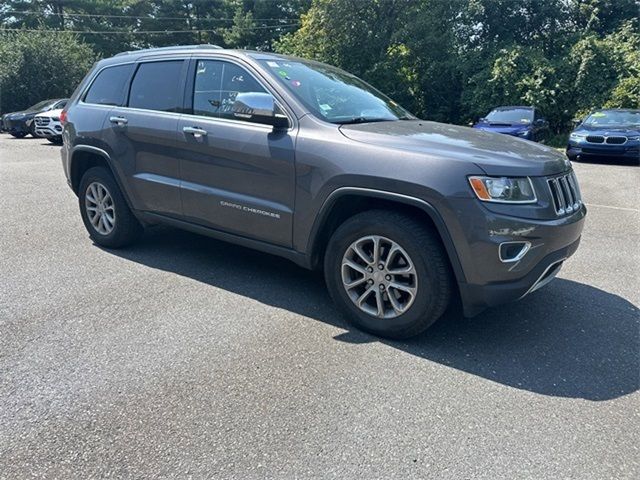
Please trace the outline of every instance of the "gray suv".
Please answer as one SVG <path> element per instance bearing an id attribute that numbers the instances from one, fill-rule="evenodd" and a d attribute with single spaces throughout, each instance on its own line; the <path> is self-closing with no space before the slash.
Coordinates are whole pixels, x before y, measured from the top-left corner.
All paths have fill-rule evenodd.
<path id="1" fill-rule="evenodd" d="M 357 327 L 381 336 L 400 338 L 418 334 L 435 322 L 452 303 L 460 303 L 466 316 L 474 315 L 486 308 L 523 297 L 549 282 L 578 247 L 586 211 L 571 164 L 563 154 L 545 146 L 494 133 L 420 120 L 383 94 L 354 76 L 326 64 L 268 53 L 224 50 L 214 46 L 187 46 L 129 52 L 98 62 L 74 93 L 62 116 L 64 127 L 63 165 L 69 184 L 78 197 L 81 216 L 93 242 L 112 249 L 132 243 L 147 225 L 167 224 L 287 258 L 304 267 L 323 269 L 330 295 Z"/>

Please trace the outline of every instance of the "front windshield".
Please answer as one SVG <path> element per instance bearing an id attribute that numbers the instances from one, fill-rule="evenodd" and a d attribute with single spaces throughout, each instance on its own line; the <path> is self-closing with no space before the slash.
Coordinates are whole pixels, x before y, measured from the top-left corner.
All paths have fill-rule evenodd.
<path id="1" fill-rule="evenodd" d="M 40 110 L 52 103 L 52 100 L 46 100 L 38 103 L 28 108 L 26 111 L 35 111 Z"/>
<path id="2" fill-rule="evenodd" d="M 533 119 L 533 109 L 515 108 L 512 109 L 497 109 L 492 111 L 485 117 L 488 122 L 495 123 L 531 123 Z"/>
<path id="3" fill-rule="evenodd" d="M 585 120 L 584 124 L 590 126 L 600 126 L 607 127 L 614 126 L 631 125 L 635 126 L 640 125 L 640 111 L 599 111 L 593 113 Z"/>
<path id="4" fill-rule="evenodd" d="M 335 124 L 360 123 L 382 121 L 393 121 L 416 118 L 396 103 L 358 78 L 341 70 L 320 63 L 278 59 L 260 61 L 270 73 L 318 118 Z"/>

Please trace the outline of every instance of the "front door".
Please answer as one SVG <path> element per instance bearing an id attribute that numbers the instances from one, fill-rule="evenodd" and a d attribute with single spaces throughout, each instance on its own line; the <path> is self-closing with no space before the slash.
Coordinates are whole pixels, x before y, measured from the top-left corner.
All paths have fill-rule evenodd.
<path id="1" fill-rule="evenodd" d="M 192 114 L 185 114 L 179 120 L 178 135 L 181 163 L 181 186 L 184 215 L 190 221 L 213 228 L 287 247 L 291 246 L 295 175 L 294 152 L 295 135 L 292 129 L 276 131 L 270 126 L 237 119 L 231 115 L 231 105 L 239 92 L 270 92 L 244 66 L 225 60 L 193 59 L 188 81 Z"/>

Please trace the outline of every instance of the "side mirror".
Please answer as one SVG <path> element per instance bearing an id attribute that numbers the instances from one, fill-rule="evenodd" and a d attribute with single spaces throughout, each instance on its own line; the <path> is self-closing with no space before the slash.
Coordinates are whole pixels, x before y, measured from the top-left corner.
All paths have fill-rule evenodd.
<path id="1" fill-rule="evenodd" d="M 278 129 L 287 128 L 289 125 L 288 118 L 280 112 L 273 96 L 267 93 L 253 92 L 246 92 L 244 93 L 238 93 L 232 105 L 232 113 L 234 117 L 254 122 L 273 126 Z"/>
<path id="2" fill-rule="evenodd" d="M 574 127 L 576 127 L 583 123 L 583 120 L 578 118 L 576 118 L 572 120 Z"/>
<path id="3" fill-rule="evenodd" d="M 547 121 L 541 117 L 534 122 L 535 125 L 539 127 L 543 127 L 547 125 Z"/>

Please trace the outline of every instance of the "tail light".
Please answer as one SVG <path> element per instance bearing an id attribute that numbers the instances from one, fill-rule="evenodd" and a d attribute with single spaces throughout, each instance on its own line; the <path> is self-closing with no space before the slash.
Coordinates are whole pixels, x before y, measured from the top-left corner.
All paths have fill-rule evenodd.
<path id="1" fill-rule="evenodd" d="M 67 120 L 67 111 L 65 110 L 63 110 L 60 115 L 59 118 L 60 122 L 63 124 L 65 124 Z"/>

